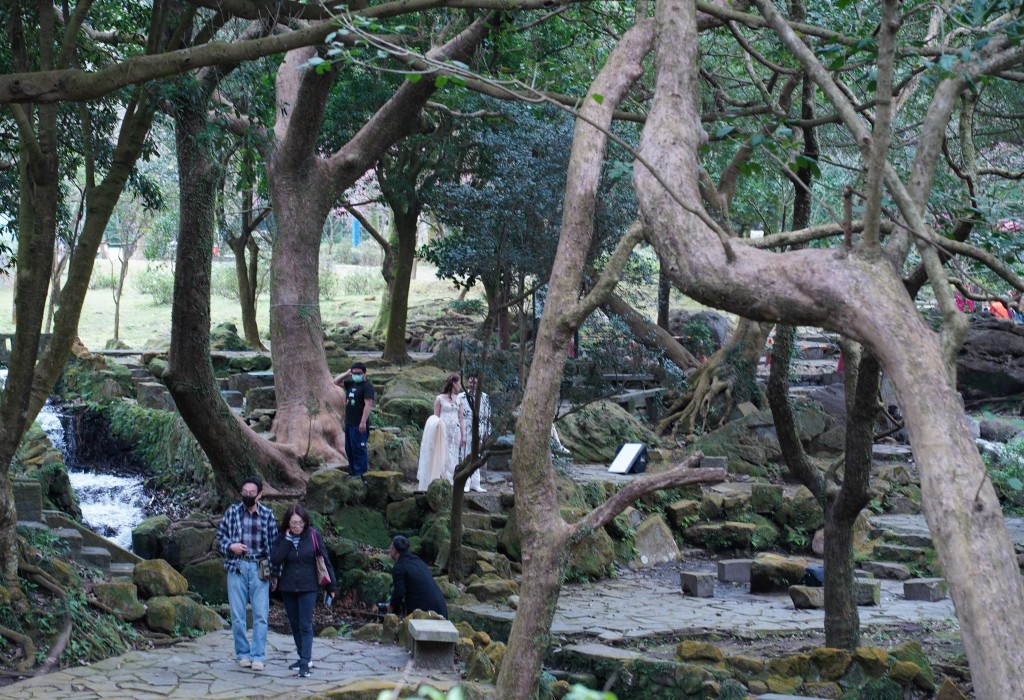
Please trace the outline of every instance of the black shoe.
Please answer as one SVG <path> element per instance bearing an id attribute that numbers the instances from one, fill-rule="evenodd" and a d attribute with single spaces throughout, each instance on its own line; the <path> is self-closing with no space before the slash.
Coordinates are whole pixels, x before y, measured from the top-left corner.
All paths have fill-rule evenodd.
<path id="1" fill-rule="evenodd" d="M 301 661 L 296 661 L 287 668 L 290 670 L 295 671 L 299 671 L 301 668 Z M 313 662 L 309 662 L 308 668 L 313 668 L 314 666 Z"/>
<path id="2" fill-rule="evenodd" d="M 298 672 L 297 677 L 303 678 L 307 678 L 311 676 L 311 672 L 307 669 L 305 670 L 301 670 L 301 668 Z"/>

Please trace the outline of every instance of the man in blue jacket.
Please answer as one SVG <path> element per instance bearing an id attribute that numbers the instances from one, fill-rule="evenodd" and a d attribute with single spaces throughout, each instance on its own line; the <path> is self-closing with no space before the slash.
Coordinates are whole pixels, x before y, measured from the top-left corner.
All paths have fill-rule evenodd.
<path id="1" fill-rule="evenodd" d="M 272 510 L 258 502 L 262 495 L 263 483 L 259 476 L 246 477 L 240 488 L 241 502 L 228 507 L 218 529 L 217 538 L 221 550 L 224 555 L 235 655 L 240 666 L 258 671 L 264 668 L 269 609 L 269 593 L 276 584 L 268 558 L 278 537 L 278 529 Z M 252 606 L 253 626 L 252 643 L 247 638 L 247 604 Z"/>
<path id="2" fill-rule="evenodd" d="M 409 551 L 410 542 L 406 537 L 399 535 L 394 538 L 388 552 L 395 562 L 392 573 L 393 581 L 393 590 L 390 607 L 392 611 L 401 617 L 417 610 L 434 611 L 447 619 L 448 613 L 446 601 L 426 564 L 416 555 Z"/>

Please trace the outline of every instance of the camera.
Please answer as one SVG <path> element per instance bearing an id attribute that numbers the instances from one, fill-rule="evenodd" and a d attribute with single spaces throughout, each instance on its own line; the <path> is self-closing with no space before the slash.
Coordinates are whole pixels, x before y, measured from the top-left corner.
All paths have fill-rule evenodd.
<path id="1" fill-rule="evenodd" d="M 387 614 L 388 610 L 389 602 L 381 602 L 376 605 L 378 615 L 383 615 Z"/>
<path id="2" fill-rule="evenodd" d="M 326 593 L 323 601 L 325 607 L 331 607 L 333 603 L 334 597 L 330 593 Z"/>

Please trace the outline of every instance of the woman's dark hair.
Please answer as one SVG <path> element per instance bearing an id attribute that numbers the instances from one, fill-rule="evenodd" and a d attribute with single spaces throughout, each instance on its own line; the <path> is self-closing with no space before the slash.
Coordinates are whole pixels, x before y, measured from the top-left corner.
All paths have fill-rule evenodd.
<path id="1" fill-rule="evenodd" d="M 445 385 L 442 393 L 447 394 L 450 396 L 453 390 L 455 383 L 460 380 L 460 375 L 457 373 L 451 373 L 446 379 Z"/>
<path id="2" fill-rule="evenodd" d="M 279 529 L 282 534 L 287 534 L 290 521 L 294 515 L 302 519 L 306 528 L 310 528 L 310 520 L 307 510 L 300 504 L 296 503 L 287 510 L 280 525 Z"/>

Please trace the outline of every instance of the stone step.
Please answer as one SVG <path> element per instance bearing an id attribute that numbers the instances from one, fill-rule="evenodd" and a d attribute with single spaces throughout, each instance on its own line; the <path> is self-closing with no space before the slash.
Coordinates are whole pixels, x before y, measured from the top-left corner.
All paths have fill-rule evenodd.
<path id="1" fill-rule="evenodd" d="M 873 553 L 876 558 L 886 561 L 892 561 L 904 563 L 915 563 L 923 561 L 926 556 L 926 551 L 924 548 L 901 545 L 885 544 L 878 544 L 873 548 Z"/>
<path id="2" fill-rule="evenodd" d="M 873 528 L 870 535 L 872 539 L 876 539 L 881 538 L 889 542 L 910 547 L 925 548 L 929 548 L 933 547 L 933 541 L 929 534 L 918 532 L 901 532 L 886 528 Z"/>
<path id="3" fill-rule="evenodd" d="M 82 551 L 83 547 L 83 538 L 81 534 L 78 530 L 71 528 L 60 528 L 53 531 L 59 540 L 68 547 L 69 554 L 72 558 L 76 558 Z"/>
<path id="4" fill-rule="evenodd" d="M 904 581 L 913 577 L 913 575 L 909 568 L 903 564 L 892 562 L 870 561 L 861 564 L 861 568 L 877 577 L 881 579 Z"/>
<path id="5" fill-rule="evenodd" d="M 82 564 L 96 568 L 105 573 L 109 571 L 111 563 L 111 555 L 110 551 L 102 547 L 83 547 L 77 558 Z"/>
<path id="6" fill-rule="evenodd" d="M 15 478 L 11 480 L 15 506 L 19 520 L 38 522 L 43 521 L 42 512 L 42 494 L 40 482 L 34 479 L 26 478 Z"/>
<path id="7" fill-rule="evenodd" d="M 462 514 L 462 519 L 464 528 L 469 528 L 481 530 L 491 529 L 492 525 L 491 514 L 487 513 L 471 513 L 467 512 Z"/>
<path id="8" fill-rule="evenodd" d="M 468 527 L 463 530 L 463 543 L 472 547 L 493 551 L 497 549 L 497 535 L 494 531 L 489 529 L 485 530 L 469 528 Z"/>
<path id="9" fill-rule="evenodd" d="M 112 580 L 121 580 L 132 581 L 135 565 L 130 563 L 119 563 L 115 562 L 110 564 L 109 569 L 109 573 Z"/>

